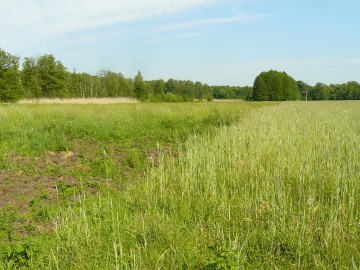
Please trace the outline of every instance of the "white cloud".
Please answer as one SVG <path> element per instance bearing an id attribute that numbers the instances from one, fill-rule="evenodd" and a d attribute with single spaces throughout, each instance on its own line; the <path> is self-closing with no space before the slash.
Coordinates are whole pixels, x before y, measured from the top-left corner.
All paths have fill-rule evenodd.
<path id="1" fill-rule="evenodd" d="M 152 39 L 146 42 L 146 43 L 150 44 L 151 43 L 156 43 L 164 41 L 175 40 L 179 40 L 192 38 L 197 37 L 202 35 L 202 33 L 188 33 L 190 34 L 185 34 L 169 36 L 165 37 Z"/>
<path id="2" fill-rule="evenodd" d="M 105 26 L 117 23 L 130 22 L 141 19 L 177 12 L 183 11 L 215 1 L 216 0 L 122 0 L 105 0 L 101 1 L 97 0 L 22 0 L 1 0 L 0 5 L 0 23 L 2 26 L 0 36 L 4 34 L 5 28 L 17 31 L 24 29 L 36 31 L 45 31 L 49 33 L 59 34 Z"/>
<path id="3" fill-rule="evenodd" d="M 157 31 L 161 32 L 164 31 L 169 31 L 178 30 L 196 27 L 203 26 L 207 26 L 211 25 L 227 23 L 242 22 L 255 21 L 260 20 L 266 17 L 273 16 L 271 15 L 253 15 L 243 14 L 237 16 L 222 18 L 215 18 L 199 20 L 182 22 L 182 23 L 167 25 L 157 28 Z"/>

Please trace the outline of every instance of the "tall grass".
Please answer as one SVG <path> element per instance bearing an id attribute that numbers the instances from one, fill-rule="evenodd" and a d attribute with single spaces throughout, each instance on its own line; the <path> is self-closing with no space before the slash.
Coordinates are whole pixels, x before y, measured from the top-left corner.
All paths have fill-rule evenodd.
<path id="1" fill-rule="evenodd" d="M 360 107 L 357 102 L 329 103 L 299 103 L 293 102 L 254 111 L 236 126 L 221 128 L 215 137 L 195 136 L 188 141 L 177 159 L 170 158 L 149 172 L 145 182 L 118 196 L 103 196 L 94 201 L 83 198 L 81 207 L 65 211 L 59 216 L 57 231 L 58 244 L 54 250 L 51 265 L 59 269 L 94 269 L 157 269 L 202 268 L 215 269 L 248 268 L 267 269 L 271 268 L 292 269 L 355 269 L 360 267 L 360 222 L 359 218 L 360 196 L 360 127 L 359 123 Z"/>
<path id="2" fill-rule="evenodd" d="M 63 210 L 56 221 L 56 241 L 50 255 L 42 254 L 48 268 L 57 269 L 259 269 L 359 269 L 360 263 L 360 107 L 358 102 L 287 102 L 275 107 L 267 107 L 252 111 L 236 125 L 220 128 L 217 134 L 193 136 L 184 144 L 177 157 L 167 157 L 155 167 L 148 171 L 146 180 L 120 193 L 109 192 L 95 199 L 84 196 L 78 207 L 71 207 Z"/>
<path id="3" fill-rule="evenodd" d="M 34 269 L 47 268 L 37 264 L 42 255 L 35 259 L 41 248 L 48 248 L 46 238 L 53 238 L 47 234 L 48 223 L 56 209 L 56 204 L 77 200 L 80 188 L 80 180 L 83 189 L 90 193 L 101 193 L 104 188 L 114 189 L 114 193 L 138 184 L 142 179 L 147 166 L 153 163 L 158 165 L 162 153 L 170 153 L 176 156 L 176 142 L 183 141 L 192 134 L 200 134 L 206 132 L 214 133 L 217 127 L 231 124 L 252 109 L 264 105 L 259 103 L 229 104 L 199 103 L 184 103 L 180 104 L 109 104 L 105 105 L 83 104 L 79 105 L 71 104 L 0 104 L 0 269 L 7 267 L 30 267 L 30 262 Z M 156 151 L 161 148 L 161 152 Z M 24 236 L 34 236 L 29 238 Z"/>

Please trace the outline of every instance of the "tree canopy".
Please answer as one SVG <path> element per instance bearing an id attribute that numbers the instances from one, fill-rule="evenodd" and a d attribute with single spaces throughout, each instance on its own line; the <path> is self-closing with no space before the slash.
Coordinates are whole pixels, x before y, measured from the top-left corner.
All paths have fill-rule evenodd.
<path id="1" fill-rule="evenodd" d="M 280 72 L 272 70 L 267 72 L 263 72 L 257 76 L 254 82 L 253 91 L 253 99 L 257 101 L 273 101 L 296 100 L 301 100 L 301 93 L 297 84 L 295 80 L 284 72 Z"/>
<path id="2" fill-rule="evenodd" d="M 21 98 L 23 94 L 23 88 L 21 84 L 19 70 L 19 57 L 11 55 L 11 54 L 6 52 L 0 48 L 0 100 L 6 102 L 11 101 L 15 101 Z"/>

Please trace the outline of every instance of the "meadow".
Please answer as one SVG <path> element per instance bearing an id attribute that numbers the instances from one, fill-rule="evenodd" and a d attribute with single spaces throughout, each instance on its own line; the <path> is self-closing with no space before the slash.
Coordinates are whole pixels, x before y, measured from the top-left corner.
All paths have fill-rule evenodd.
<path id="1" fill-rule="evenodd" d="M 360 269 L 360 121 L 360 103 L 356 101 L 338 102 L 227 103 L 72 105 L 4 105 L 0 107 L 1 194 L 8 202 L 2 205 L 0 220 L 1 254 L 0 267 L 31 269 Z"/>
<path id="2" fill-rule="evenodd" d="M 3 262 L 28 267 L 30 259 L 25 252 L 31 250 L 37 250 L 36 246 L 46 246 L 43 239 L 53 232 L 54 225 L 53 221 L 61 206 L 78 203 L 80 194 L 85 193 L 91 196 L 111 190 L 115 193 L 119 193 L 142 180 L 148 167 L 157 165 L 162 155 L 177 155 L 178 145 L 193 134 L 214 133 L 217 127 L 233 123 L 249 110 L 263 105 L 259 104 L 229 105 L 211 103 L 167 104 L 109 104 L 108 100 L 90 100 L 101 104 L 81 104 L 73 100 L 67 104 L 48 104 L 42 100 L 33 104 L 0 104 L 0 180 L 0 247 Z"/>

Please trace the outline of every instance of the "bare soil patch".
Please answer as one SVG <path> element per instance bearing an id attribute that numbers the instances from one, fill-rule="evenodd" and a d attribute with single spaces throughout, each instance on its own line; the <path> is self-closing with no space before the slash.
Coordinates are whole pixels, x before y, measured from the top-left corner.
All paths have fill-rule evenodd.
<path id="1" fill-rule="evenodd" d="M 0 170 L 0 209 L 2 208 L 9 207 L 14 208 L 22 212 L 27 210 L 31 205 L 31 201 L 35 198 L 40 197 L 48 203 L 54 202 L 59 196 L 58 187 L 59 183 L 72 187 L 78 185 L 79 181 L 75 178 L 71 176 L 35 176 L 24 174 L 21 170 L 13 171 L 5 170 Z"/>

